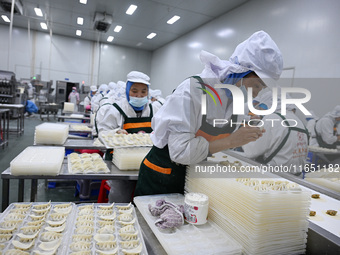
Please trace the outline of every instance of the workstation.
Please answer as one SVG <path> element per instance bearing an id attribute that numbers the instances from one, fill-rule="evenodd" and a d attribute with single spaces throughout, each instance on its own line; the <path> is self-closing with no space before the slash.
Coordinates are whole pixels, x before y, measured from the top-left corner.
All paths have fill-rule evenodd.
<path id="1" fill-rule="evenodd" d="M 0 86 L 0 167 L 1 175 L 0 254 L 9 254 L 244 254 L 340 254 L 340 139 L 339 64 L 340 52 L 336 50 L 340 32 L 337 26 L 339 2 L 335 0 L 317 1 L 218 0 L 204 1 L 127 1 L 51 0 L 0 0 L 0 35 L 5 39 L 1 41 Z"/>

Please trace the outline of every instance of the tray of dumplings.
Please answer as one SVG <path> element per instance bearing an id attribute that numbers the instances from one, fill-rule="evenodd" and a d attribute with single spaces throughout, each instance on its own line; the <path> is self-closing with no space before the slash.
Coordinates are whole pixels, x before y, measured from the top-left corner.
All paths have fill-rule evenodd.
<path id="1" fill-rule="evenodd" d="M 135 211 L 134 206 L 130 204 L 116 204 L 81 204 L 77 205 L 74 221 L 73 228 L 68 239 L 69 240 L 64 254 L 106 254 L 129 255 L 146 255 L 147 252 Z"/>
<path id="2" fill-rule="evenodd" d="M 147 146 L 149 147 L 153 146 L 153 144 L 149 134 L 147 133 L 125 134 L 118 134 L 113 131 L 101 131 L 99 134 L 99 139 L 108 149 L 115 148 L 124 148 L 139 147 L 143 147 Z"/>
<path id="3" fill-rule="evenodd" d="M 43 203 L 14 203 L 9 205 L 0 218 L 0 253 L 3 254 L 15 255 L 42 254 L 64 254 L 64 247 L 63 243 L 67 242 L 67 237 L 72 230 L 72 222 L 76 207 L 74 203 L 56 203 L 47 202 Z"/>
<path id="4" fill-rule="evenodd" d="M 79 154 L 77 153 L 72 153 L 67 156 L 68 160 L 68 169 L 70 173 L 77 174 L 100 174 L 109 173 L 110 171 L 107 166 L 102 157 L 97 153 L 90 153 L 92 154 L 86 153 Z"/>

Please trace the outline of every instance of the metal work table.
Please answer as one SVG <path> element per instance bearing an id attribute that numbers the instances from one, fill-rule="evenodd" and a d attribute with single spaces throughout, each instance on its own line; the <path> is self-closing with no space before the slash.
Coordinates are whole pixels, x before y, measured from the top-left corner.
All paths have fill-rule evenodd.
<path id="1" fill-rule="evenodd" d="M 24 195 L 24 179 L 31 179 L 31 194 L 30 201 L 34 202 L 36 200 L 37 190 L 37 179 L 61 179 L 78 180 L 83 179 L 90 180 L 95 179 L 106 180 L 138 180 L 139 171 L 122 171 L 117 168 L 111 161 L 105 161 L 105 162 L 110 170 L 110 173 L 104 174 L 73 174 L 68 171 L 67 159 L 64 159 L 61 169 L 60 174 L 56 176 L 46 175 L 29 175 L 13 176 L 10 172 L 10 168 L 7 168 L 1 175 L 3 186 L 2 197 L 3 195 L 2 204 L 2 210 L 5 210 L 9 204 L 9 199 L 10 179 L 19 179 L 18 192 L 18 202 L 22 202 Z"/>
<path id="2" fill-rule="evenodd" d="M 0 133 L 2 134 L 0 140 L 0 146 L 2 146 L 2 148 L 5 148 L 5 146 L 8 146 L 9 132 L 9 122 L 10 118 L 9 114 L 10 114 L 8 109 L 0 109 Z"/>
<path id="3" fill-rule="evenodd" d="M 322 151 L 315 149 L 317 148 L 309 147 L 309 151 L 311 152 L 320 158 L 327 163 L 327 164 L 332 163 L 326 156 L 327 155 L 339 155 L 339 159 L 340 157 L 340 151 L 338 148 L 336 152 L 335 150 L 333 151 L 326 151 L 328 150 Z"/>
<path id="4" fill-rule="evenodd" d="M 59 123 L 59 121 L 72 120 L 80 120 L 90 122 L 90 117 L 88 117 L 82 116 L 84 117 L 76 116 L 71 116 L 59 115 L 57 117 Z"/>
<path id="5" fill-rule="evenodd" d="M 18 110 L 17 127 L 15 130 L 9 130 L 10 133 L 16 133 L 18 137 L 20 135 L 24 132 L 24 120 L 25 106 L 22 104 L 0 104 L 0 109 L 17 110 Z"/>
<path id="6" fill-rule="evenodd" d="M 67 139 L 64 144 L 65 149 L 93 149 L 102 150 L 106 150 L 106 148 L 103 144 L 103 146 L 97 146 L 93 145 L 93 140 L 91 139 Z"/>

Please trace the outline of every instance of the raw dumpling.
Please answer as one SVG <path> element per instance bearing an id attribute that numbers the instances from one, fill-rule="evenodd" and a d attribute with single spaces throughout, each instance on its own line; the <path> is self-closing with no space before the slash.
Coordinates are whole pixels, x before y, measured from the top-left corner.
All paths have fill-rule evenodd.
<path id="1" fill-rule="evenodd" d="M 119 235 L 122 240 L 125 241 L 137 240 L 138 238 L 138 232 L 134 233 L 120 233 Z"/>
<path id="2" fill-rule="evenodd" d="M 23 250 L 27 250 L 31 248 L 34 245 L 35 241 L 35 240 L 30 241 L 32 242 L 22 242 L 15 240 L 12 241 L 13 246 L 17 249 Z"/>
<path id="3" fill-rule="evenodd" d="M 73 251 L 87 251 L 91 249 L 91 242 L 78 242 L 74 243 L 75 242 L 71 243 L 70 248 Z"/>
<path id="4" fill-rule="evenodd" d="M 44 242 L 48 242 L 56 240 L 60 240 L 63 236 L 64 235 L 59 233 L 53 232 L 45 232 L 41 234 L 40 239 L 40 240 Z"/>
<path id="5" fill-rule="evenodd" d="M 42 250 L 47 251 L 53 250 L 57 250 L 61 243 L 61 239 L 56 239 L 56 240 L 45 242 L 41 242 L 38 247 Z"/>
<path id="6" fill-rule="evenodd" d="M 96 243 L 96 247 L 98 250 L 105 251 L 109 251 L 114 250 L 117 246 L 117 245 L 116 241 L 108 241 L 106 242 L 98 242 Z"/>
<path id="7" fill-rule="evenodd" d="M 75 242 L 91 242 L 92 240 L 92 235 L 89 235 L 79 234 L 77 235 L 73 235 L 72 237 L 72 241 Z"/>
<path id="8" fill-rule="evenodd" d="M 113 241 L 115 240 L 115 236 L 111 234 L 97 234 L 94 236 L 94 240 L 97 242 L 104 242 Z"/>
<path id="9" fill-rule="evenodd" d="M 141 242 L 138 246 L 132 249 L 122 249 L 123 254 L 126 255 L 139 255 L 142 251 L 143 246 L 142 245 Z"/>

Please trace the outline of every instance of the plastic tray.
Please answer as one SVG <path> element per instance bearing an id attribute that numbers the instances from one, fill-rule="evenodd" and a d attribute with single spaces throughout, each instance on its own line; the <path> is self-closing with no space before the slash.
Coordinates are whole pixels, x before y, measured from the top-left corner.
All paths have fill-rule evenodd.
<path id="1" fill-rule="evenodd" d="M 154 205 L 157 200 L 162 199 L 178 204 L 184 204 L 184 196 L 180 194 L 165 194 L 161 195 L 143 196 L 133 198 L 134 201 L 142 215 L 165 250 L 170 255 L 176 255 L 180 254 L 193 255 L 221 254 L 225 255 L 232 254 L 242 254 L 242 247 L 232 238 L 225 232 L 210 220 L 204 225 L 197 225 L 185 224 L 179 228 L 164 230 L 157 228 L 154 223 L 157 218 L 151 215 L 148 209 L 148 204 Z"/>
<path id="2" fill-rule="evenodd" d="M 152 142 L 150 138 L 150 134 L 146 133 L 134 134 L 117 134 L 112 131 L 101 131 L 98 137 L 100 141 L 104 144 L 106 148 L 110 149 L 119 148 L 124 148 L 145 147 L 151 147 L 153 146 Z M 130 144 L 126 144 L 121 138 L 128 138 Z M 114 141 L 115 137 L 119 138 L 118 140 Z M 143 141 L 139 139 L 141 139 L 146 139 Z"/>
<path id="3" fill-rule="evenodd" d="M 2 236 L 6 231 L 7 225 L 12 217 L 23 217 L 21 223 L 18 223 L 12 233 L 9 233 L 11 236 L 9 240 L 1 243 L 3 254 L 11 250 L 15 250 L 18 241 L 23 242 L 26 246 L 34 240 L 34 242 L 31 247 L 24 250 L 31 254 L 36 254 L 35 251 L 45 252 L 39 247 L 46 244 L 44 237 L 46 232 L 51 232 L 52 229 L 58 231 L 58 239 L 60 242 L 56 249 L 55 254 L 64 254 L 64 248 L 62 244 L 67 241 L 67 238 L 72 229 L 71 224 L 70 224 L 73 220 L 75 209 L 75 205 L 72 203 L 45 203 L 16 203 L 10 204 L 1 216 L 0 221 L 1 230 L 0 231 Z M 56 213 L 55 209 L 57 205 L 69 205 L 61 215 L 66 215 L 59 218 L 64 222 L 59 229 L 56 229 L 59 220 L 55 217 Z M 24 233 L 29 234 L 26 228 L 32 226 L 32 234 L 37 233 L 35 238 L 24 241 L 20 235 Z M 40 209 L 34 208 L 41 206 L 50 204 L 50 209 L 47 211 L 44 220 L 39 220 L 45 209 Z M 25 210 L 17 208 L 25 205 L 29 207 Z M 41 225 L 36 226 L 29 225 L 41 221 Z"/>
<path id="4" fill-rule="evenodd" d="M 59 145 L 63 145 L 65 142 L 68 136 L 69 130 L 69 125 L 50 123 L 44 123 L 37 126 L 36 125 L 34 139 L 34 144 L 44 144 Z"/>
<path id="5" fill-rule="evenodd" d="M 90 248 L 84 251 L 89 251 L 93 254 L 97 254 L 97 242 L 94 237 L 98 234 L 99 230 L 103 228 L 106 224 L 114 227 L 113 233 L 109 234 L 106 238 L 110 238 L 114 243 L 116 241 L 117 255 L 124 255 L 121 241 L 124 242 L 120 234 L 120 230 L 125 226 L 121 224 L 118 219 L 121 214 L 119 207 L 129 207 L 128 211 L 132 213 L 134 223 L 130 225 L 134 228 L 136 236 L 134 240 L 131 240 L 131 242 L 137 241 L 142 247 L 141 255 L 148 255 L 142 234 L 141 228 L 140 228 L 135 211 L 134 206 L 130 204 L 114 204 L 111 209 L 101 209 L 101 207 L 109 207 L 113 204 L 78 204 L 76 210 L 76 212 L 74 216 L 73 227 L 72 231 L 70 233 L 64 254 L 71 254 L 72 252 L 76 252 L 74 245 L 76 245 L 81 241 L 74 239 L 75 235 L 82 235 L 83 230 L 87 231 L 91 237 L 86 241 L 85 240 L 84 246 Z M 89 217 L 88 216 L 94 219 L 87 222 L 85 225 L 89 224 L 89 228 L 81 229 L 84 223 L 84 217 Z M 100 217 L 112 217 L 116 216 L 114 220 L 104 220 Z M 83 223 L 80 223 L 82 217 Z M 121 212 L 127 211 L 126 209 Z"/>
<path id="6" fill-rule="evenodd" d="M 139 170 L 140 166 L 141 163 L 150 150 L 152 148 L 148 147 L 135 147 L 133 148 L 116 148 L 113 153 L 112 162 L 116 165 L 118 169 L 123 170 Z"/>
<path id="7" fill-rule="evenodd" d="M 98 160 L 99 161 L 103 164 L 105 164 L 105 163 L 101 157 L 97 153 L 93 153 L 93 154 L 97 154 L 100 157 L 98 157 L 95 159 L 93 159 L 92 154 L 87 154 L 91 156 L 88 157 L 90 161 L 92 164 L 93 168 L 85 170 L 84 169 L 78 170 L 74 170 L 73 167 L 74 164 L 72 164 L 70 158 L 72 157 L 70 153 L 67 157 L 68 163 L 68 170 L 70 173 L 77 174 L 100 174 L 109 173 L 110 171 L 107 166 L 104 169 L 98 170 L 95 169 L 96 166 L 95 165 L 94 160 Z M 83 154 L 78 154 L 79 159 L 82 164 L 84 163 L 84 159 L 86 158 L 81 158 L 81 156 L 79 156 Z"/>

